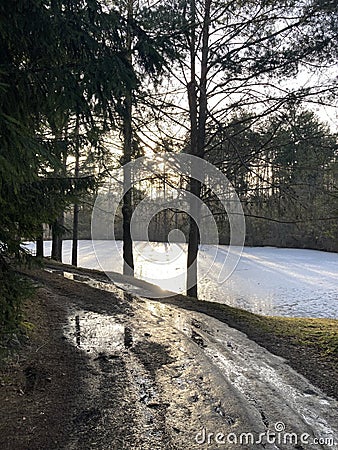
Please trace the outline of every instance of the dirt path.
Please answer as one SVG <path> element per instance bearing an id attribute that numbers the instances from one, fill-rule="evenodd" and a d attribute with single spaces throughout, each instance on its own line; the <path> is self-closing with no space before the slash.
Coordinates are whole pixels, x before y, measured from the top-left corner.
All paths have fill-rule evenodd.
<path id="1" fill-rule="evenodd" d="M 17 450 L 50 449 L 138 449 L 142 450 L 171 449 L 281 449 L 336 448 L 332 444 L 338 441 L 338 401 L 329 398 L 290 368 L 282 359 L 273 355 L 247 338 L 244 334 L 209 316 L 150 300 L 135 298 L 111 285 L 104 285 L 110 292 L 100 290 L 47 272 L 35 272 L 34 277 L 42 287 L 38 290 L 37 303 L 31 306 L 40 325 L 29 348 L 13 368 L 16 378 L 12 383 L 4 381 L 0 393 L 1 408 L 0 448 Z"/>

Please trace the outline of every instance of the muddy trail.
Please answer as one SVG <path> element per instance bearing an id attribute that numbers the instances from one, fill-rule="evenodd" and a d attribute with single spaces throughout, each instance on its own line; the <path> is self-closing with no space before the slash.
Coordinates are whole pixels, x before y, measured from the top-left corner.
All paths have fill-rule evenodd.
<path id="1" fill-rule="evenodd" d="M 188 311 L 170 304 L 131 295 L 102 278 L 78 274 L 36 271 L 30 275 L 39 286 L 35 310 L 41 325 L 28 356 L 17 363 L 23 375 L 12 388 L 20 390 L 14 396 L 0 390 L 1 403 L 0 448 L 13 450 L 52 449 L 133 449 L 146 450 L 169 449 L 338 449 L 338 402 L 324 394 L 286 364 L 285 360 L 268 352 L 241 332 L 212 317 L 196 311 Z"/>

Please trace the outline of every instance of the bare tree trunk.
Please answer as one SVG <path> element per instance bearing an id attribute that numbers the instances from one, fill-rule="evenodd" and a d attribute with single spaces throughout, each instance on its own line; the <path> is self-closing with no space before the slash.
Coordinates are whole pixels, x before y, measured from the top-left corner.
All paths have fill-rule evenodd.
<path id="1" fill-rule="evenodd" d="M 43 231 L 43 226 L 41 226 L 41 231 L 39 236 L 37 237 L 36 242 L 36 257 L 39 258 L 43 258 L 44 256 L 44 248 Z"/>
<path id="2" fill-rule="evenodd" d="M 206 131 L 207 105 L 207 81 L 208 63 L 210 15 L 211 0 L 205 0 L 204 9 L 204 15 L 202 35 L 202 47 L 201 70 L 200 83 L 199 88 L 197 88 L 196 65 L 196 7 L 195 0 L 191 0 L 190 4 L 191 10 L 191 26 L 190 49 L 190 55 L 191 65 L 190 70 L 191 78 L 188 88 L 188 92 L 191 132 L 191 145 L 190 154 L 204 159 L 204 152 Z M 192 201 L 190 219 L 187 266 L 187 295 L 196 298 L 198 297 L 198 280 L 197 267 L 198 247 L 200 239 L 198 225 L 192 215 L 198 220 L 199 216 L 199 204 L 198 200 L 201 194 L 201 182 L 191 177 L 190 182 L 190 192 L 196 197 L 196 201 Z M 197 89 L 199 92 L 199 98 L 197 95 Z"/>
<path id="3" fill-rule="evenodd" d="M 62 257 L 63 237 L 62 237 L 64 229 L 64 212 L 62 212 L 58 218 L 54 222 L 52 225 L 52 247 L 51 258 L 57 261 L 62 262 Z M 67 149 L 64 148 L 60 153 L 61 165 L 61 175 L 66 178 L 67 164 Z M 56 142 L 59 143 L 62 138 L 62 131 L 58 130 L 55 133 Z"/>
<path id="4" fill-rule="evenodd" d="M 134 276 L 133 246 L 130 227 L 132 215 L 132 190 L 130 189 L 125 194 L 123 200 L 122 215 L 123 213 L 123 260 L 124 258 L 123 271 L 124 274 Z M 132 158 L 132 90 L 128 89 L 125 96 L 124 105 L 123 130 L 124 140 L 124 144 L 123 148 L 124 152 L 123 161 L 124 166 L 130 162 Z M 131 23 L 133 16 L 133 0 L 128 0 L 128 15 L 127 48 L 128 58 L 131 64 L 132 62 L 132 36 Z M 124 186 L 130 188 L 131 185 L 131 172 L 130 167 L 124 167 Z"/>
<path id="5" fill-rule="evenodd" d="M 123 260 L 124 258 L 123 272 L 124 274 L 134 276 L 133 248 L 133 246 L 130 227 L 132 215 L 132 192 L 129 188 L 129 191 L 124 194 L 122 211 L 123 215 Z M 124 184 L 130 187 L 131 174 L 130 173 L 130 167 L 124 167 Z"/>
<path id="6" fill-rule="evenodd" d="M 190 152 L 192 155 L 196 155 L 198 150 L 197 149 L 198 131 L 197 120 L 198 115 L 197 96 L 196 69 L 196 7 L 195 0 L 190 0 L 191 18 L 190 54 L 190 81 L 188 85 L 189 114 L 190 118 Z M 197 298 L 197 267 L 196 260 L 198 253 L 198 230 L 197 225 L 192 216 L 196 211 L 191 210 L 193 205 L 190 205 L 191 207 L 189 222 L 188 252 L 187 259 L 187 295 Z M 195 195 L 199 193 L 198 181 L 192 178 L 191 177 L 189 189 L 191 193 Z"/>
<path id="7" fill-rule="evenodd" d="M 71 264 L 75 266 L 79 265 L 78 264 L 78 233 L 79 213 L 79 206 L 78 204 L 74 204 L 73 211 L 73 220 L 72 241 L 72 260 Z"/>
<path id="8" fill-rule="evenodd" d="M 72 242 L 72 265 L 77 266 L 78 264 L 78 235 L 79 213 L 79 207 L 78 203 L 75 203 L 73 209 L 73 219 Z M 79 117 L 77 117 L 75 134 L 76 132 L 76 137 L 75 160 L 75 167 L 74 173 L 76 181 L 79 177 Z"/>
<path id="9" fill-rule="evenodd" d="M 57 261 L 63 262 L 62 261 L 62 249 L 63 243 L 62 234 L 64 223 L 64 217 L 63 212 L 54 222 L 52 225 L 52 247 L 51 258 Z"/>
<path id="10" fill-rule="evenodd" d="M 188 243 L 187 274 L 187 295 L 191 297 L 198 298 L 198 284 L 197 263 L 199 240 L 199 232 L 198 225 L 195 220 L 191 215 L 189 218 L 189 239 Z M 201 184 L 198 180 L 192 179 L 190 181 L 190 192 L 198 198 L 200 197 L 201 188 Z M 191 208 L 191 213 L 194 217 L 198 218 L 198 213 L 199 205 L 197 201 L 192 201 Z"/>

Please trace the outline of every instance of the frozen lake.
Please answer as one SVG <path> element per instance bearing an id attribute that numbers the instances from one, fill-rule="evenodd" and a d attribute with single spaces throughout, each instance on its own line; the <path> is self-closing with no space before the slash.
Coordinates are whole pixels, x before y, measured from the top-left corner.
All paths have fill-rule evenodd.
<path id="1" fill-rule="evenodd" d="M 221 246 L 216 254 L 214 246 L 203 245 L 200 250 L 198 265 L 200 279 L 199 288 L 199 298 L 242 308 L 259 314 L 301 317 L 317 317 L 338 318 L 338 254 L 311 250 L 273 248 L 269 247 L 245 247 L 238 264 L 231 276 L 223 283 L 218 282 L 218 274 L 227 253 L 227 246 Z M 137 242 L 134 246 L 135 276 L 169 290 L 177 292 L 184 292 L 185 280 L 186 244 L 173 244 Z M 79 266 L 94 269 L 122 272 L 121 241 L 96 241 L 94 251 L 92 241 L 79 241 Z M 71 241 L 64 241 L 63 262 L 70 263 Z M 50 255 L 51 243 L 45 241 L 45 256 Z"/>

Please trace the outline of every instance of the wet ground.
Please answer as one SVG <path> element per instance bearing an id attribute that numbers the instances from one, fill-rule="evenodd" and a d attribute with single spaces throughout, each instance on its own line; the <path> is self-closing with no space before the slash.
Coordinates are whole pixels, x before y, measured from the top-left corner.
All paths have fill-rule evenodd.
<path id="1" fill-rule="evenodd" d="M 0 428 L 0 449 L 137 449 L 143 450 L 170 449 L 303 449 L 336 448 L 333 443 L 338 442 L 338 402 L 326 395 L 287 365 L 284 359 L 274 355 L 248 338 L 243 333 L 208 315 L 152 300 L 134 297 L 113 285 L 88 275 L 67 273 L 58 274 L 39 271 L 33 275 L 40 288 L 37 310 L 42 310 L 38 322 L 46 324 L 41 329 L 28 357 L 20 363 L 24 376 L 20 393 L 14 398 L 7 394 L 0 396 L 4 406 L 1 417 L 3 428 L 6 411 L 12 411 L 12 420 L 6 422 L 7 429 Z"/>

